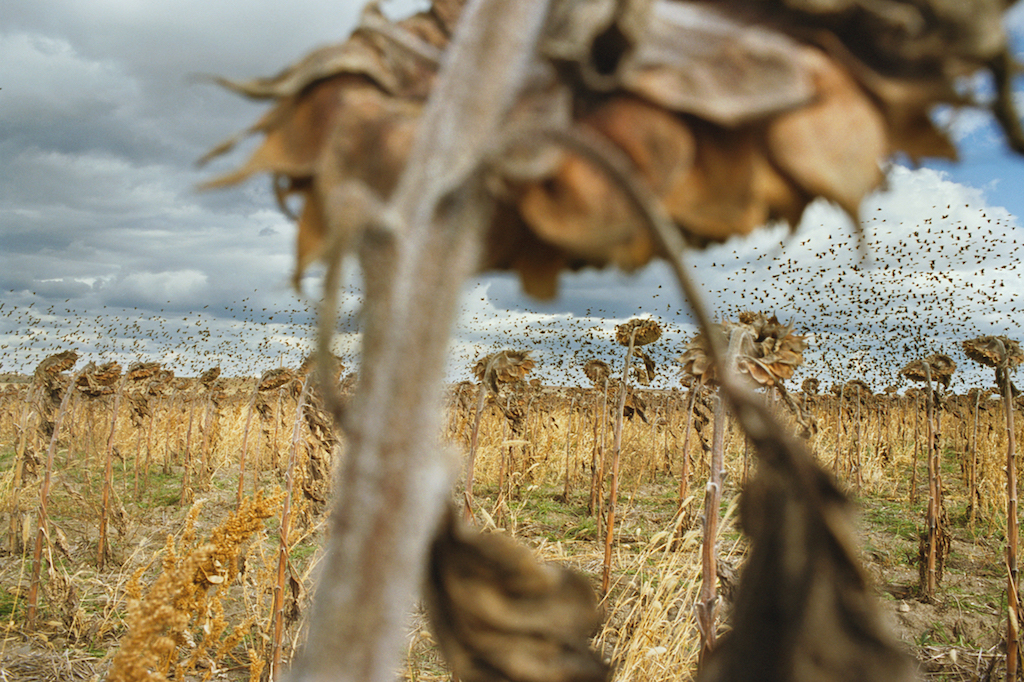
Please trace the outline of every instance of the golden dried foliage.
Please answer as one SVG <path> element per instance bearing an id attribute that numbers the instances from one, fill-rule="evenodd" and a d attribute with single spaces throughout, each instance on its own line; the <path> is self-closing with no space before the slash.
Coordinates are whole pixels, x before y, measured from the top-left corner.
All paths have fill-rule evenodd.
<path id="1" fill-rule="evenodd" d="M 165 681 L 173 668 L 175 679 L 191 671 L 203 656 L 221 657 L 233 648 L 250 629 L 252 621 L 247 619 L 228 630 L 222 603 L 224 591 L 237 576 L 239 554 L 248 538 L 264 527 L 264 521 L 278 512 L 284 495 L 280 493 L 265 498 L 259 490 L 254 497 L 245 498 L 241 506 L 212 532 L 208 541 L 197 545 L 195 525 L 201 506 L 197 504 L 190 510 L 178 543 L 169 535 L 162 562 L 163 570 L 144 597 L 139 586 L 142 570 L 136 572 L 129 581 L 128 631 L 122 639 L 107 678 L 110 682 Z M 189 641 L 195 645 L 190 656 L 179 662 L 179 647 Z M 192 628 L 197 628 L 197 637 L 193 637 Z"/>

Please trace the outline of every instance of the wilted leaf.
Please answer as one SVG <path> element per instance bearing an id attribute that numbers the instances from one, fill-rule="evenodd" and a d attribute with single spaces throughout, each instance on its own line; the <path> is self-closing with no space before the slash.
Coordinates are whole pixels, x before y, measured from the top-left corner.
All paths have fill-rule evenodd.
<path id="1" fill-rule="evenodd" d="M 459 525 L 456 515 L 450 510 L 430 549 L 426 601 L 432 630 L 453 672 L 464 682 L 598 682 L 607 679 L 608 668 L 597 653 L 589 648 L 589 639 L 602 623 L 593 589 L 584 577 L 561 567 L 539 563 L 528 549 L 501 535 L 482 534 Z"/>
<path id="2" fill-rule="evenodd" d="M 860 567 L 858 542 L 853 529 L 853 513 L 847 500 L 806 449 L 780 429 L 762 428 L 769 423 L 765 409 L 749 403 L 741 407 L 745 427 L 753 421 L 763 427 L 747 430 L 763 463 L 741 497 L 741 524 L 751 540 L 751 550 L 743 570 L 731 619 L 732 628 L 705 662 L 698 682 L 829 682 L 871 680 L 878 682 L 914 680 L 914 666 L 883 626 L 868 579 Z"/>
<path id="3" fill-rule="evenodd" d="M 730 128 L 809 103 L 816 93 L 802 61 L 802 46 L 785 34 L 732 17 L 707 3 L 652 2 L 651 17 L 645 23 L 634 52 L 625 58 L 619 72 L 624 88 L 672 111 L 688 113 Z"/>

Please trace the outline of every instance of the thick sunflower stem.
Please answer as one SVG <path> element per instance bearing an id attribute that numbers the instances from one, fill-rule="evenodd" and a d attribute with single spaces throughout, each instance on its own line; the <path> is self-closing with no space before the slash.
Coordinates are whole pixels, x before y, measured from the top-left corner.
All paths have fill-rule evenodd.
<path id="1" fill-rule="evenodd" d="M 701 642 L 699 661 L 701 666 L 715 647 L 717 639 L 717 541 L 720 507 L 725 476 L 724 457 L 724 446 L 727 416 L 724 400 L 720 389 L 715 398 L 714 419 L 710 472 L 705 496 L 702 556 L 702 583 L 700 596 L 696 609 Z M 735 362 L 747 332 L 737 327 L 731 334 L 728 348 L 722 361 L 726 367 L 718 373 L 729 377 L 734 372 Z"/>
<path id="2" fill-rule="evenodd" d="M 439 401 L 449 340 L 465 279 L 477 268 L 483 228 L 490 221 L 492 210 L 476 170 L 526 78 L 538 36 L 547 14 L 548 0 L 471 0 L 466 6 L 421 119 L 410 159 L 384 214 L 370 218 L 361 245 L 362 271 L 366 274 L 363 341 L 359 388 L 345 417 L 349 448 L 338 474 L 329 543 L 325 549 L 323 579 L 317 588 L 305 648 L 293 669 L 293 680 L 324 682 L 391 682 L 399 665 L 405 628 L 424 570 L 429 540 L 442 516 L 454 472 L 436 447 L 440 424 Z M 329 215 L 329 224 L 345 225 L 347 216 Z"/>

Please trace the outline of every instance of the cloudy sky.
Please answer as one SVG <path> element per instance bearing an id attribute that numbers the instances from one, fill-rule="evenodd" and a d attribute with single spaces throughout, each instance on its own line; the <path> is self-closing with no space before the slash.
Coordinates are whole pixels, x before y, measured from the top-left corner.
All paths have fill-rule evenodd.
<path id="1" fill-rule="evenodd" d="M 228 191 L 197 193 L 193 187 L 227 164 L 199 171 L 193 162 L 216 143 L 252 122 L 264 108 L 205 83 L 201 73 L 243 78 L 275 73 L 316 46 L 343 39 L 355 24 L 361 2 L 320 2 L 95 0 L 91 2 L 6 0 L 0 39 L 0 371 L 27 371 L 48 353 L 71 347 L 96 360 L 159 359 L 185 374 L 219 363 L 230 373 L 257 373 L 282 361 L 295 363 L 309 347 L 310 304 L 287 286 L 293 260 L 293 226 L 277 211 L 265 178 Z M 953 132 L 964 157 L 959 164 L 933 163 L 917 169 L 896 163 L 889 172 L 889 191 L 869 198 L 863 208 L 867 260 L 847 219 L 829 205 L 815 204 L 795 234 L 776 228 L 694 257 L 694 270 L 717 314 L 729 316 L 746 307 L 772 311 L 815 335 L 806 375 L 866 371 L 880 389 L 908 359 L 929 352 L 948 351 L 967 367 L 954 342 L 983 332 L 1020 336 L 1021 262 L 1024 161 L 1010 156 L 984 112 L 935 113 Z M 653 266 L 635 275 L 590 271 L 564 279 L 558 301 L 542 305 L 525 298 L 512 276 L 482 277 L 467 287 L 464 311 L 452 355 L 453 378 L 480 353 L 498 350 L 513 333 L 518 346 L 535 349 L 546 380 L 582 382 L 577 366 L 589 357 L 617 353 L 609 338 L 616 323 L 639 313 L 658 317 L 670 331 L 654 353 L 667 362 L 693 330 L 665 267 Z M 1024 11 L 1009 21 L 1017 44 L 1024 30 Z M 357 341 L 352 334 L 339 339 L 339 351 L 352 356 Z M 384 5 L 398 15 L 419 5 L 409 0 Z M 352 288 L 345 311 L 350 316 L 357 310 L 358 290 Z M 226 162 L 236 165 L 250 146 Z"/>

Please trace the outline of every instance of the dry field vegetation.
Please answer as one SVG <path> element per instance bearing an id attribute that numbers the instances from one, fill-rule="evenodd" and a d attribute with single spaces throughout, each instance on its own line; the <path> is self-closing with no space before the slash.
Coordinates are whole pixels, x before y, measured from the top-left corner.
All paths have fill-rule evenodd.
<path id="1" fill-rule="evenodd" d="M 286 663 L 302 634 L 323 543 L 331 461 L 344 455 L 344 442 L 333 448 L 315 393 L 304 398 L 303 419 L 295 420 L 301 384 L 290 374 L 287 382 L 256 393 L 253 379 L 175 379 L 151 387 L 126 381 L 119 401 L 115 384 L 72 393 L 56 443 L 46 514 L 48 529 L 34 558 L 49 442 L 46 423 L 57 416 L 36 382 L 10 384 L 0 397 L 0 463 L 4 520 L 0 564 L 0 668 L 7 680 L 86 679 L 266 679 L 275 657 Z M 924 406 L 919 396 L 875 395 L 859 401 L 830 395 L 795 397 L 806 402 L 819 427 L 809 441 L 818 459 L 835 474 L 861 508 L 863 556 L 891 625 L 931 677 L 970 680 L 990 674 L 1002 651 L 1006 617 L 1004 550 L 1006 429 L 1001 402 L 982 399 L 975 423 L 973 398 L 948 395 L 939 416 L 942 484 L 951 545 L 934 600 L 921 600 L 918 557 L 928 495 Z M 603 603 L 606 620 L 594 643 L 614 665 L 616 680 L 689 679 L 695 668 L 699 643 L 694 611 L 700 585 L 700 521 L 711 437 L 711 412 L 705 399 L 697 400 L 686 454 L 687 391 L 635 390 L 637 412 L 624 424 L 611 582 Z M 600 589 L 604 546 L 603 518 L 590 507 L 593 463 L 610 450 L 612 416 L 603 419 L 597 390 L 521 386 L 502 393 L 503 410 L 488 396 L 479 429 L 473 510 L 479 526 L 526 541 L 540 557 L 579 569 Z M 727 628 L 729 600 L 747 546 L 735 523 L 742 482 L 756 464 L 731 423 L 726 438 L 726 480 L 719 545 L 723 629 Z M 469 450 L 480 384 L 461 384 L 448 390 L 445 440 L 464 457 Z M 405 678 L 438 681 L 449 676 L 420 615 L 410 630 Z M 39 565 L 38 613 L 30 614 L 33 568 Z M 608 464 L 598 507 L 606 507 L 611 468 Z M 245 453 L 243 501 L 238 505 L 240 458 Z M 111 464 L 106 512 L 103 503 L 107 455 Z M 680 487 L 684 455 L 689 458 L 686 489 Z M 281 532 L 287 504 L 286 541 Z"/>

